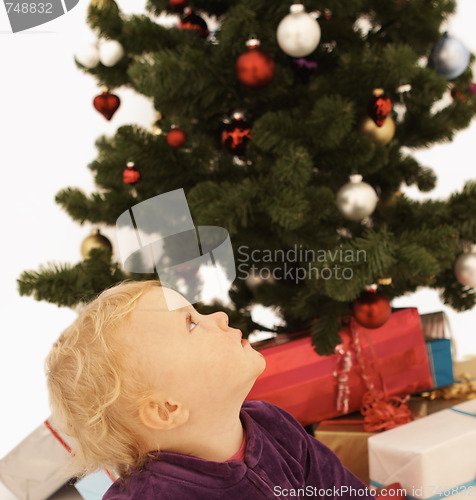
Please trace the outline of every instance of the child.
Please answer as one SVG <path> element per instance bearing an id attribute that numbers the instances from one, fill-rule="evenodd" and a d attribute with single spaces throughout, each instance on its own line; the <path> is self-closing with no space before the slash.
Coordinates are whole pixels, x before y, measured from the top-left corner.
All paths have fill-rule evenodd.
<path id="1" fill-rule="evenodd" d="M 103 500 L 150 499 L 170 500 L 304 498 L 374 498 L 364 484 L 345 468 L 333 452 L 309 435 L 290 414 L 271 404 L 259 401 L 244 401 L 255 381 L 265 368 L 265 358 L 242 338 L 241 331 L 230 327 L 225 312 L 202 315 L 180 294 L 156 281 L 123 282 L 103 292 L 83 310 L 77 319 L 58 339 L 47 359 L 47 379 L 53 415 L 61 430 L 74 439 L 74 460 L 82 474 L 105 467 L 116 471 L 120 477 L 105 494 Z"/>

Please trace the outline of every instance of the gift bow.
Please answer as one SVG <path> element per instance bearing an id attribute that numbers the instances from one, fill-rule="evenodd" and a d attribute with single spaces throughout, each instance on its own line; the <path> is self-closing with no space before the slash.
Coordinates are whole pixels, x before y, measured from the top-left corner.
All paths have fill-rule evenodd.
<path id="1" fill-rule="evenodd" d="M 372 375 L 362 352 L 360 337 L 353 316 L 350 321 L 349 329 L 352 337 L 351 348 L 355 351 L 355 356 L 360 368 L 360 374 L 367 389 L 362 399 L 361 413 L 364 417 L 363 425 L 366 432 L 373 432 L 390 429 L 409 422 L 413 419 L 413 414 L 406 404 L 410 396 L 408 395 L 403 398 L 388 395 L 383 378 L 378 368 L 378 359 L 368 333 L 364 330 L 372 356 L 371 364 L 375 375 Z M 334 373 L 338 383 L 337 410 L 343 413 L 348 413 L 350 390 L 348 384 L 348 374 L 352 368 L 351 350 L 345 351 L 340 344 L 336 349 L 338 360 L 337 369 Z M 379 378 L 383 391 L 379 393 L 375 388 L 374 382 L 375 378 Z"/>

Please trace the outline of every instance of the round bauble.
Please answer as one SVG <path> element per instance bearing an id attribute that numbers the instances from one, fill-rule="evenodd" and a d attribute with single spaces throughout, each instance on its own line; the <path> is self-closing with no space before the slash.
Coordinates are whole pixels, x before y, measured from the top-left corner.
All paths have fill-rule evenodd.
<path id="1" fill-rule="evenodd" d="M 89 43 L 82 46 L 75 54 L 75 58 L 77 62 L 84 66 L 88 68 L 92 68 L 96 67 L 99 63 L 99 53 L 97 43 Z"/>
<path id="2" fill-rule="evenodd" d="M 385 146 L 391 141 L 394 136 L 395 132 L 395 123 L 391 116 L 387 116 L 382 126 L 378 126 L 373 119 L 369 116 L 365 116 L 361 122 L 359 128 L 360 131 L 366 135 L 379 142 Z"/>
<path id="3" fill-rule="evenodd" d="M 101 234 L 99 229 L 92 232 L 92 234 L 84 239 L 81 246 L 81 253 L 83 258 L 86 259 L 90 257 L 90 252 L 94 249 L 106 249 L 109 259 L 112 254 L 112 247 L 111 243 L 108 238 L 107 238 Z"/>
<path id="4" fill-rule="evenodd" d="M 187 30 L 193 30 L 197 31 L 200 37 L 204 39 L 208 37 L 209 33 L 208 26 L 204 19 L 193 12 L 190 12 L 184 16 L 181 20 L 179 24 L 179 28 Z"/>
<path id="5" fill-rule="evenodd" d="M 459 256 L 455 264 L 455 274 L 458 280 L 462 285 L 467 286 L 472 288 L 476 288 L 476 249 L 470 253 L 465 253 Z"/>
<path id="6" fill-rule="evenodd" d="M 368 184 L 362 181 L 362 175 L 351 175 L 349 183 L 345 184 L 338 192 L 336 202 L 339 210 L 345 218 L 354 221 L 359 221 L 371 215 L 375 209 L 378 201 L 378 197 L 374 189 Z"/>
<path id="7" fill-rule="evenodd" d="M 448 79 L 454 79 L 461 75 L 466 69 L 470 61 L 470 51 L 465 47 L 461 41 L 451 35 L 445 34 L 443 38 L 434 46 L 429 56 L 428 61 L 429 66 L 438 74 Z"/>
<path id="8" fill-rule="evenodd" d="M 321 31 L 318 23 L 315 18 L 306 12 L 302 4 L 295 4 L 290 7 L 290 13 L 282 19 L 277 28 L 277 40 L 280 47 L 285 53 L 292 57 L 303 57 L 312 53 L 319 44 L 321 36 Z"/>
<path id="9" fill-rule="evenodd" d="M 468 92 L 473 95 L 476 95 L 476 83 L 470 83 L 468 87 Z"/>
<path id="10" fill-rule="evenodd" d="M 375 329 L 381 327 L 389 319 L 391 312 L 391 308 L 389 300 L 381 293 L 377 291 L 369 291 L 371 290 L 362 292 L 360 296 L 353 302 L 353 315 L 358 324 L 369 329 Z"/>
<path id="11" fill-rule="evenodd" d="M 182 11 L 187 5 L 187 0 L 169 0 L 169 5 L 172 10 L 178 11 Z"/>
<path id="12" fill-rule="evenodd" d="M 266 87 L 273 80 L 275 69 L 275 64 L 273 58 L 259 48 L 260 42 L 256 39 L 251 39 L 247 41 L 248 50 L 239 56 L 236 62 L 235 69 L 236 75 L 239 81 L 245 86 L 251 89 L 260 89 Z"/>
<path id="13" fill-rule="evenodd" d="M 122 46 L 119 41 L 113 40 L 102 40 L 99 45 L 99 60 L 104 66 L 111 67 L 117 64 L 124 55 L 124 50 Z"/>
<path id="14" fill-rule="evenodd" d="M 173 128 L 173 129 L 169 131 L 166 138 L 167 142 L 171 147 L 178 148 L 184 145 L 186 141 L 186 136 L 184 132 L 180 129 L 178 128 Z"/>
<path id="15" fill-rule="evenodd" d="M 136 184 L 140 180 L 141 176 L 139 171 L 135 168 L 135 166 L 134 162 L 128 162 L 126 168 L 123 172 L 123 181 L 125 184 L 132 185 Z"/>

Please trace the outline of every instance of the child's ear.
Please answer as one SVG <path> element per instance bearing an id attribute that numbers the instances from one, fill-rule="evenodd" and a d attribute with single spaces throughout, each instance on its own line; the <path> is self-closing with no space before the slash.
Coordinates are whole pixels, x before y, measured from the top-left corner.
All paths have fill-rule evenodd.
<path id="1" fill-rule="evenodd" d="M 189 415 L 189 411 L 178 402 L 155 395 L 143 402 L 139 409 L 139 416 L 142 423 L 149 428 L 159 430 L 168 430 L 183 425 L 188 419 Z"/>

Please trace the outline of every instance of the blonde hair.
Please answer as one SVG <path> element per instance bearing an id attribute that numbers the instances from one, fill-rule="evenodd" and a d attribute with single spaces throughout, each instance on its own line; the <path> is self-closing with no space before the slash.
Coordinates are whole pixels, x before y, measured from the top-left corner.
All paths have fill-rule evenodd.
<path id="1" fill-rule="evenodd" d="M 45 362 L 47 381 L 53 420 L 58 429 L 73 439 L 73 456 L 68 470 L 72 476 L 81 477 L 102 468 L 114 471 L 123 479 L 127 479 L 133 468 L 140 468 L 151 455 L 139 438 L 135 428 L 138 423 L 137 407 L 151 395 L 151 389 L 144 380 L 139 380 L 127 356 L 128 352 L 114 333 L 117 325 L 129 317 L 140 297 L 154 286 L 163 286 L 158 280 L 138 281 L 126 280 L 104 291 L 85 307 L 74 322 L 60 336 L 53 346 Z"/>

